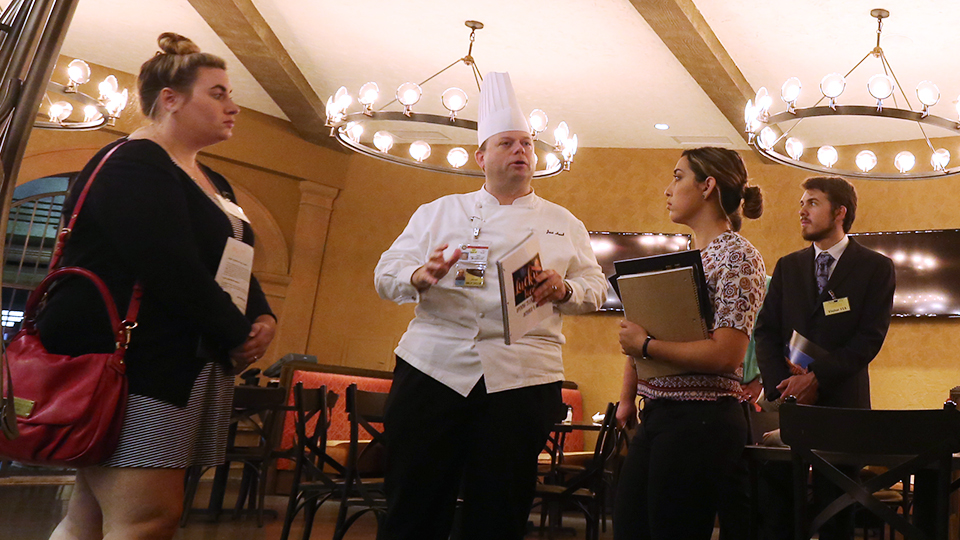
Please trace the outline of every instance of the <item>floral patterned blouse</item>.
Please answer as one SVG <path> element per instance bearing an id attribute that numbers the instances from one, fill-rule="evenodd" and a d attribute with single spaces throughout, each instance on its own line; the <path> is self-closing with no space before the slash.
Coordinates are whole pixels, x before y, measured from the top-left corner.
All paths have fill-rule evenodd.
<path id="1" fill-rule="evenodd" d="M 738 233 L 727 231 L 718 236 L 702 250 L 701 255 L 710 299 L 714 307 L 714 330 L 721 328 L 736 328 L 750 337 L 765 294 L 765 267 L 761 254 L 751 243 Z M 742 365 L 735 372 L 728 375 L 690 373 L 638 381 L 638 394 L 647 398 L 681 400 L 715 400 L 721 397 L 741 397 L 742 391 L 739 382 L 742 376 Z"/>

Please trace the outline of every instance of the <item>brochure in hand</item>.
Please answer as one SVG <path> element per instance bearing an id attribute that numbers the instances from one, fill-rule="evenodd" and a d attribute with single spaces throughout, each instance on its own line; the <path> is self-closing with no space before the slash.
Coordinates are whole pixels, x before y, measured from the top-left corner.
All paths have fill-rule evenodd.
<path id="1" fill-rule="evenodd" d="M 533 298 L 533 292 L 537 285 L 536 277 L 541 270 L 540 245 L 536 236 L 531 232 L 528 236 L 499 260 L 497 264 L 503 314 L 504 334 L 505 343 L 509 345 L 524 335 L 553 313 L 554 306 L 550 301 L 538 307 Z"/>
<path id="2" fill-rule="evenodd" d="M 794 330 L 789 343 L 786 348 L 785 355 L 790 363 L 806 371 L 812 362 L 823 358 L 828 354 L 826 350 Z"/>

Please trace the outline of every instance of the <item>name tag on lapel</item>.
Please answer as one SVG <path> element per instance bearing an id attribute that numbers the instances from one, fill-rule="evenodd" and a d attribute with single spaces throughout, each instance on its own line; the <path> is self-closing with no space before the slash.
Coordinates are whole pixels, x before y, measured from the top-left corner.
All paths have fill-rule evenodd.
<path id="1" fill-rule="evenodd" d="M 823 305 L 825 315 L 828 316 L 850 311 L 850 306 L 848 298 L 844 297 L 844 298 L 835 299 L 824 302 Z"/>

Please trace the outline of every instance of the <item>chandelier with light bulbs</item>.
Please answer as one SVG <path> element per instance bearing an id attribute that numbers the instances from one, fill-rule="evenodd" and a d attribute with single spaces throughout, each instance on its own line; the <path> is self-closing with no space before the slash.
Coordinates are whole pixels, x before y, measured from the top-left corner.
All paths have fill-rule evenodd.
<path id="1" fill-rule="evenodd" d="M 916 95 L 923 108 L 914 111 L 879 44 L 883 20 L 889 16 L 889 10 L 875 9 L 869 13 L 878 21 L 877 45 L 844 75 L 833 73 L 826 75 L 820 82 L 820 98 L 812 107 L 801 107 L 797 104 L 802 88 L 801 81 L 795 77 L 788 79 L 781 87 L 780 98 L 786 105 L 786 110 L 777 114 L 769 113 L 773 100 L 766 88 L 761 87 L 753 100 L 749 100 L 745 109 L 745 122 L 748 141 L 761 154 L 779 163 L 819 173 L 884 180 L 895 180 L 936 178 L 960 174 L 960 166 L 949 168 L 951 154 L 946 148 L 935 148 L 924 126 L 940 128 L 949 132 L 949 136 L 956 136 L 960 131 L 960 122 L 932 114 L 930 109 L 940 101 L 940 91 L 934 83 L 925 79 L 916 86 Z M 841 150 L 829 144 L 820 146 L 815 151 L 817 162 L 802 159 L 808 151 L 800 137 L 791 136 L 791 132 L 807 118 L 866 117 L 904 120 L 916 123 L 929 151 L 929 166 L 916 167 L 926 156 L 919 157 L 906 149 L 897 153 L 889 171 L 876 169 L 878 162 L 877 154 L 869 149 L 860 149 L 855 155 L 843 156 L 848 162 L 851 156 L 857 169 L 846 169 L 835 166 L 841 158 Z M 871 56 L 880 60 L 884 72 L 871 76 L 867 83 L 867 90 L 877 103 L 870 105 L 840 105 L 838 101 L 847 85 L 847 77 Z M 895 93 L 899 89 L 907 108 L 898 108 Z M 893 107 L 885 101 L 892 97 Z M 960 103 L 956 109 L 960 116 Z M 820 105 L 826 99 L 828 104 Z"/>
<path id="2" fill-rule="evenodd" d="M 95 130 L 105 126 L 113 126 L 128 102 L 128 90 L 119 88 L 118 81 L 114 75 L 109 75 L 98 85 L 99 100 L 79 91 L 80 85 L 90 82 L 91 70 L 87 63 L 79 59 L 74 59 L 67 66 L 68 84 L 63 85 L 51 80 L 47 85 L 47 90 L 34 126 L 43 129 L 84 130 Z"/>
<path id="3" fill-rule="evenodd" d="M 343 86 L 326 101 L 326 125 L 332 129 L 330 134 L 346 147 L 366 155 L 395 163 L 432 171 L 479 177 L 485 174 L 478 169 L 465 168 L 471 154 L 462 146 L 456 145 L 456 139 L 476 141 L 477 122 L 457 117 L 468 103 L 468 94 L 460 88 L 452 87 L 441 93 L 440 102 L 450 115 L 441 115 L 415 112 L 413 108 L 421 99 L 423 92 L 421 86 L 461 62 L 470 68 L 479 92 L 482 76 L 471 53 L 476 31 L 484 27 L 479 21 L 466 21 L 465 25 L 471 29 L 468 53 L 420 83 L 406 82 L 397 87 L 394 100 L 375 110 L 374 105 L 381 94 L 377 83 L 369 82 L 360 87 L 356 99 L 362 110 L 354 112 L 348 110 L 355 100 Z M 577 135 L 571 134 L 566 122 L 560 122 L 553 133 L 555 141 L 552 145 L 540 139 L 540 135 L 548 128 L 548 117 L 541 109 L 534 109 L 528 118 L 540 164 L 535 168 L 534 177 L 548 177 L 569 170 L 578 146 Z M 444 140 L 451 148 L 447 150 L 445 159 L 430 159 L 433 149 L 427 141 L 410 139 L 404 150 L 401 146 L 406 143 L 395 133 L 404 132 L 413 125 L 439 132 L 461 131 L 457 137 Z M 397 102 L 403 107 L 402 111 L 387 111 L 383 109 Z"/>

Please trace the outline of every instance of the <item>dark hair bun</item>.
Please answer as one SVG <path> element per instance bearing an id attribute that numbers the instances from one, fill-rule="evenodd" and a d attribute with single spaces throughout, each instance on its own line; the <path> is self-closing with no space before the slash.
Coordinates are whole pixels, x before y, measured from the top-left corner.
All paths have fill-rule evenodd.
<path id="1" fill-rule="evenodd" d="M 747 185 L 744 190 L 742 211 L 744 216 L 751 219 L 757 219 L 762 215 L 763 209 L 763 199 L 761 191 L 758 186 L 751 185 Z"/>
<path id="2" fill-rule="evenodd" d="M 176 33 L 170 32 L 165 32 L 158 37 L 158 44 L 161 50 L 164 54 L 183 55 L 192 54 L 201 52 L 199 47 L 190 39 Z"/>

